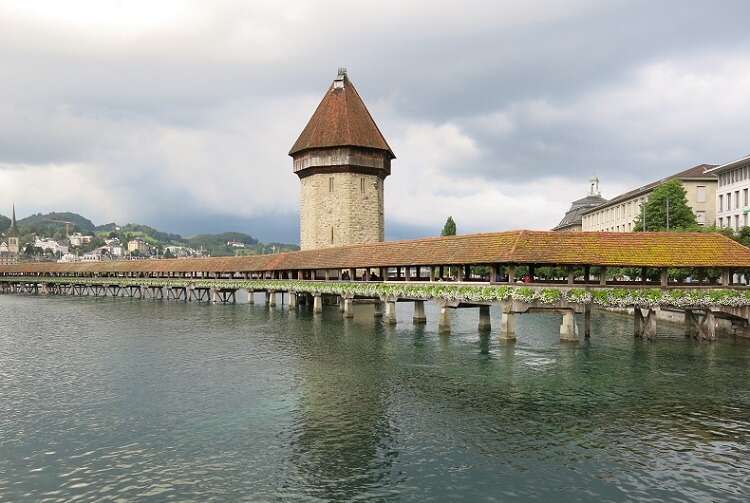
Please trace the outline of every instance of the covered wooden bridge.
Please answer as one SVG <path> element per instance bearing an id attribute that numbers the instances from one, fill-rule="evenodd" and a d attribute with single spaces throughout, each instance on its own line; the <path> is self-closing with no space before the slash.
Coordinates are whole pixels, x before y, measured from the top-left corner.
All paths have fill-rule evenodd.
<path id="1" fill-rule="evenodd" d="M 586 333 L 591 304 L 608 305 L 597 292 L 617 291 L 618 307 L 635 307 L 635 333 L 650 336 L 655 333 L 655 308 L 672 303 L 688 312 L 689 330 L 713 338 L 714 317 L 718 314 L 747 322 L 744 271 L 750 271 L 750 250 L 717 233 L 563 233 L 525 230 L 367 244 L 257 256 L 146 260 L 110 261 L 91 263 L 27 263 L 0 266 L 0 282 L 4 291 L 39 291 L 45 293 L 77 293 L 144 296 L 185 300 L 235 301 L 238 290 L 265 291 L 268 302 L 273 304 L 276 292 L 289 292 L 290 306 L 296 306 L 301 295 L 319 312 L 326 296 L 335 297 L 349 317 L 352 303 L 360 299 L 375 299 L 377 316 L 380 302 L 384 302 L 386 321 L 395 321 L 395 301 L 415 302 L 415 322 L 424 321 L 424 300 L 436 299 L 443 304 L 441 322 L 446 325 L 449 308 L 480 307 L 480 327 L 489 327 L 489 305 L 497 301 L 503 306 L 502 333 L 512 340 L 514 315 L 540 309 L 552 309 L 562 313 L 561 338 L 575 338 L 574 312 L 584 312 Z M 727 307 L 710 305 L 717 289 L 725 292 Z"/>

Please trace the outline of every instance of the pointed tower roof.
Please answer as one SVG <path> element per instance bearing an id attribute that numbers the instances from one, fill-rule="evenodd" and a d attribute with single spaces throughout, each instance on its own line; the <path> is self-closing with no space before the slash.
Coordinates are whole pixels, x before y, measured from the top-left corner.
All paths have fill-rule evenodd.
<path id="1" fill-rule="evenodd" d="M 8 234 L 10 236 L 18 236 L 18 232 L 16 220 L 15 207 L 14 203 L 13 202 L 11 223 Z"/>
<path id="2" fill-rule="evenodd" d="M 386 151 L 393 160 L 395 156 L 347 75 L 346 69 L 340 68 L 337 77 L 329 88 L 316 110 L 290 151 L 289 155 L 293 155 L 302 151 L 310 149 L 348 146 L 353 147 L 361 147 L 382 150 Z"/>

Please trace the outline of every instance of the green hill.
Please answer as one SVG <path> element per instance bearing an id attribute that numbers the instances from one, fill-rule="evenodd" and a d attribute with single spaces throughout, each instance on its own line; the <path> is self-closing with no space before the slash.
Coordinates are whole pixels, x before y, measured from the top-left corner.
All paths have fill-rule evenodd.
<path id="1" fill-rule="evenodd" d="M 204 251 L 214 256 L 222 256 L 240 254 L 260 254 L 299 249 L 296 245 L 276 243 L 265 244 L 248 234 L 237 232 L 227 232 L 216 234 L 201 234 L 187 238 L 175 233 L 164 232 L 146 225 L 132 223 L 120 226 L 113 222 L 97 226 L 90 220 L 78 214 L 70 212 L 53 212 L 45 214 L 38 213 L 17 221 L 22 245 L 33 241 L 35 235 L 52 238 L 62 241 L 66 238 L 66 223 L 67 221 L 70 233 L 78 232 L 97 236 L 93 242 L 81 248 L 81 252 L 87 251 L 103 244 L 105 239 L 111 236 L 117 237 L 124 243 L 135 238 L 142 238 L 161 252 L 165 246 L 182 246 Z M 9 218 L 0 215 L 0 232 L 7 230 L 11 222 Z M 226 246 L 229 241 L 244 243 L 244 247 Z"/>

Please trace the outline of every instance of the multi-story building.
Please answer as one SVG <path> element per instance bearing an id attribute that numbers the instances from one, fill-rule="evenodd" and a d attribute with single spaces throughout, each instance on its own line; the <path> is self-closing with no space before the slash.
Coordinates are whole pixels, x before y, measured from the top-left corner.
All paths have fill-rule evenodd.
<path id="1" fill-rule="evenodd" d="M 53 239 L 49 238 L 40 238 L 36 235 L 34 243 L 34 247 L 55 254 L 63 255 L 68 253 L 68 246 L 62 244 Z"/>
<path id="2" fill-rule="evenodd" d="M 709 172 L 715 165 L 702 164 L 657 181 L 651 183 L 617 196 L 594 208 L 585 211 L 582 216 L 582 227 L 583 231 L 628 232 L 633 230 L 636 218 L 641 212 L 642 206 L 648 199 L 650 193 L 657 187 L 667 181 L 677 179 L 685 189 L 688 206 L 694 211 L 698 225 L 714 225 L 716 214 L 717 177 Z"/>
<path id="3" fill-rule="evenodd" d="M 136 238 L 129 241 L 127 246 L 129 254 L 133 254 L 135 251 L 139 255 L 143 256 L 148 254 L 150 249 L 148 243 L 144 240 L 140 238 Z"/>
<path id="4" fill-rule="evenodd" d="M 723 228 L 730 228 L 737 230 L 749 225 L 750 202 L 749 198 L 750 184 L 750 156 L 749 156 L 712 168 L 709 172 L 718 177 L 718 185 L 716 199 L 717 218 L 716 225 Z"/>
<path id="5" fill-rule="evenodd" d="M 80 233 L 72 233 L 69 237 L 70 246 L 79 247 L 83 245 L 88 244 L 93 240 L 93 236 L 89 235 L 84 235 Z"/>
<path id="6" fill-rule="evenodd" d="M 601 195 L 599 188 L 599 180 L 596 176 L 590 180 L 589 193 L 584 197 L 573 201 L 570 208 L 566 213 L 558 225 L 551 230 L 556 231 L 577 232 L 582 231 L 582 216 L 584 212 L 599 206 L 607 202 Z"/>

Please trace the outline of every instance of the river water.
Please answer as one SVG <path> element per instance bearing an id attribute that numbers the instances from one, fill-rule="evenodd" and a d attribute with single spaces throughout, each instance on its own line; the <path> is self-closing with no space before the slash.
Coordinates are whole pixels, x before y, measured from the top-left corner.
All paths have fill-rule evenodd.
<path id="1" fill-rule="evenodd" d="M 237 501 L 440 501 L 462 499 L 473 501 L 747 501 L 750 496 L 750 343 L 728 339 L 709 345 L 685 340 L 677 326 L 659 325 L 660 340 L 650 343 L 634 340 L 630 317 L 594 311 L 592 338 L 576 347 L 559 343 L 559 318 L 552 315 L 521 316 L 516 345 L 504 345 L 497 339 L 497 324 L 489 336 L 477 335 L 477 310 L 461 310 L 449 337 L 437 334 L 435 306 L 428 306 L 428 326 L 413 328 L 409 304 L 398 304 L 399 324 L 394 329 L 372 319 L 372 306 L 356 306 L 355 320 L 343 320 L 335 308 L 328 308 L 320 320 L 307 312 L 254 305 L 201 305 L 105 298 L 23 297 L 5 295 L 0 300 L 0 501 Z"/>

